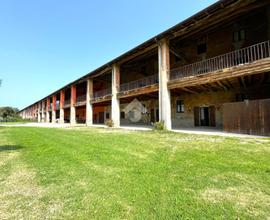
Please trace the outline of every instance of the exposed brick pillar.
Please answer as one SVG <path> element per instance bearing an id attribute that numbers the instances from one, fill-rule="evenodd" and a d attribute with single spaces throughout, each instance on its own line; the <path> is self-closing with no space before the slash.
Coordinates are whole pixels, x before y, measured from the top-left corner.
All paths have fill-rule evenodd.
<path id="1" fill-rule="evenodd" d="M 168 40 L 164 39 L 159 42 L 158 48 L 159 68 L 159 120 L 164 122 L 166 129 L 171 130 L 171 104 L 170 91 L 168 88 L 167 83 L 169 79 L 170 69 L 170 53 Z"/>
<path id="2" fill-rule="evenodd" d="M 52 112 L 52 123 L 56 123 L 56 95 L 53 95 L 53 99 Z"/>
<path id="3" fill-rule="evenodd" d="M 50 121 L 50 114 L 49 110 L 50 106 L 50 98 L 47 98 L 47 102 L 46 111 L 46 122 L 49 123 Z"/>
<path id="4" fill-rule="evenodd" d="M 60 93 L 60 123 L 64 123 L 64 106 L 65 94 L 65 90 L 62 90 Z"/>
<path id="5" fill-rule="evenodd" d="M 76 85 L 72 85 L 71 88 L 71 97 L 70 112 L 70 123 L 72 124 L 76 124 L 76 106 L 75 108 L 76 102 Z"/>
<path id="6" fill-rule="evenodd" d="M 38 112 L 37 110 L 38 114 L 38 121 L 40 124 L 41 120 L 41 102 L 40 102 L 37 104 L 38 108 Z"/>
<path id="7" fill-rule="evenodd" d="M 87 86 L 86 103 L 86 124 L 87 126 L 91 126 L 93 123 L 93 107 L 91 103 L 91 100 L 93 96 L 93 79 L 88 79 L 87 82 Z"/>
<path id="8" fill-rule="evenodd" d="M 112 68 L 112 93 L 111 114 L 114 125 L 114 127 L 120 127 L 120 101 L 117 97 L 117 93 L 119 92 L 120 80 L 120 67 L 118 64 L 114 64 Z"/>

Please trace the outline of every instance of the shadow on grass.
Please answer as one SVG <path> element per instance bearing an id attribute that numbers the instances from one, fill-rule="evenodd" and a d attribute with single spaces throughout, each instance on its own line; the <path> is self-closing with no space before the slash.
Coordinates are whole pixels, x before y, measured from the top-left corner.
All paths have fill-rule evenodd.
<path id="1" fill-rule="evenodd" d="M 0 146 L 0 153 L 6 151 L 14 151 L 22 149 L 22 147 L 17 145 L 3 145 L 5 146 Z"/>

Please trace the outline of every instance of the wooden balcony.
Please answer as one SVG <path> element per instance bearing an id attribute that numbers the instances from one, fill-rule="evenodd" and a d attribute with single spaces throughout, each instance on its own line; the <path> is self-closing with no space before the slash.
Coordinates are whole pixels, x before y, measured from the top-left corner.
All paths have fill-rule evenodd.
<path id="1" fill-rule="evenodd" d="M 107 88 L 109 89 L 99 90 L 101 91 L 95 91 L 93 94 L 93 96 L 91 102 L 94 103 L 106 101 L 110 100 L 112 95 L 112 91 L 111 88 Z"/>
<path id="2" fill-rule="evenodd" d="M 59 110 L 60 108 L 60 102 L 57 102 L 56 105 L 56 110 Z"/>
<path id="3" fill-rule="evenodd" d="M 86 95 L 81 95 L 83 96 L 78 96 L 76 100 L 76 106 L 79 106 L 87 104 L 86 103 Z"/>
<path id="4" fill-rule="evenodd" d="M 64 108 L 66 108 L 70 107 L 70 100 L 65 100 L 64 103 Z"/>
<path id="5" fill-rule="evenodd" d="M 139 95 L 147 93 L 150 93 L 158 90 L 158 82 L 159 82 L 157 73 L 156 74 L 144 78 L 126 83 L 120 85 L 120 90 L 118 94 L 119 97 L 121 98 L 135 95 Z"/>
<path id="6" fill-rule="evenodd" d="M 170 76 L 170 80 L 168 84 L 170 89 L 181 87 L 191 86 L 218 81 L 227 78 L 236 77 L 254 74 L 264 72 L 270 70 L 270 41 L 267 41 L 257 44 L 238 50 L 215 57 L 199 62 L 195 63 L 171 70 Z"/>

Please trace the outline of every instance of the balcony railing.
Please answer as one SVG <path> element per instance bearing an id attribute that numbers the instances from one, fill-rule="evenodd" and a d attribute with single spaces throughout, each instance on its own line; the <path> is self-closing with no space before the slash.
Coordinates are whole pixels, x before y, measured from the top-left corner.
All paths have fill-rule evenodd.
<path id="1" fill-rule="evenodd" d="M 133 81 L 126 83 L 120 85 L 120 92 L 125 92 L 140 88 L 142 88 L 148 86 L 153 85 L 158 83 L 158 76 L 157 74 L 146 77 L 135 81 Z"/>
<path id="2" fill-rule="evenodd" d="M 65 100 L 64 103 L 64 107 L 69 107 L 70 105 L 70 100 Z"/>
<path id="3" fill-rule="evenodd" d="M 93 99 L 94 101 L 98 99 L 102 99 L 108 97 L 112 95 L 112 91 L 110 87 L 109 89 L 106 89 L 94 92 L 93 95 Z"/>
<path id="4" fill-rule="evenodd" d="M 79 104 L 85 104 L 86 100 L 86 95 L 81 95 L 83 96 L 78 96 L 76 100 L 76 104 L 78 105 Z"/>
<path id="5" fill-rule="evenodd" d="M 170 79 L 172 80 L 185 77 L 192 76 L 200 75 L 232 67 L 245 64 L 251 63 L 258 60 L 270 57 L 270 41 L 266 41 L 258 44 L 228 53 L 212 58 L 199 62 L 188 65 L 178 68 L 171 70 Z"/>
<path id="6" fill-rule="evenodd" d="M 59 110 L 60 108 L 60 102 L 56 102 L 56 109 Z"/>

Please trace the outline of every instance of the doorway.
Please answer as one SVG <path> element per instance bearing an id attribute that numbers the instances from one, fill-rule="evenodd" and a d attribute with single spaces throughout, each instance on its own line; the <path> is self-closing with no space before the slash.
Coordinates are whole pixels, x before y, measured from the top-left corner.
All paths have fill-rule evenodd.
<path id="1" fill-rule="evenodd" d="M 211 107 L 195 107 L 194 110 L 194 122 L 195 126 L 199 126 L 214 127 L 216 126 L 215 119 L 215 107 L 213 106 L 209 106 Z"/>

